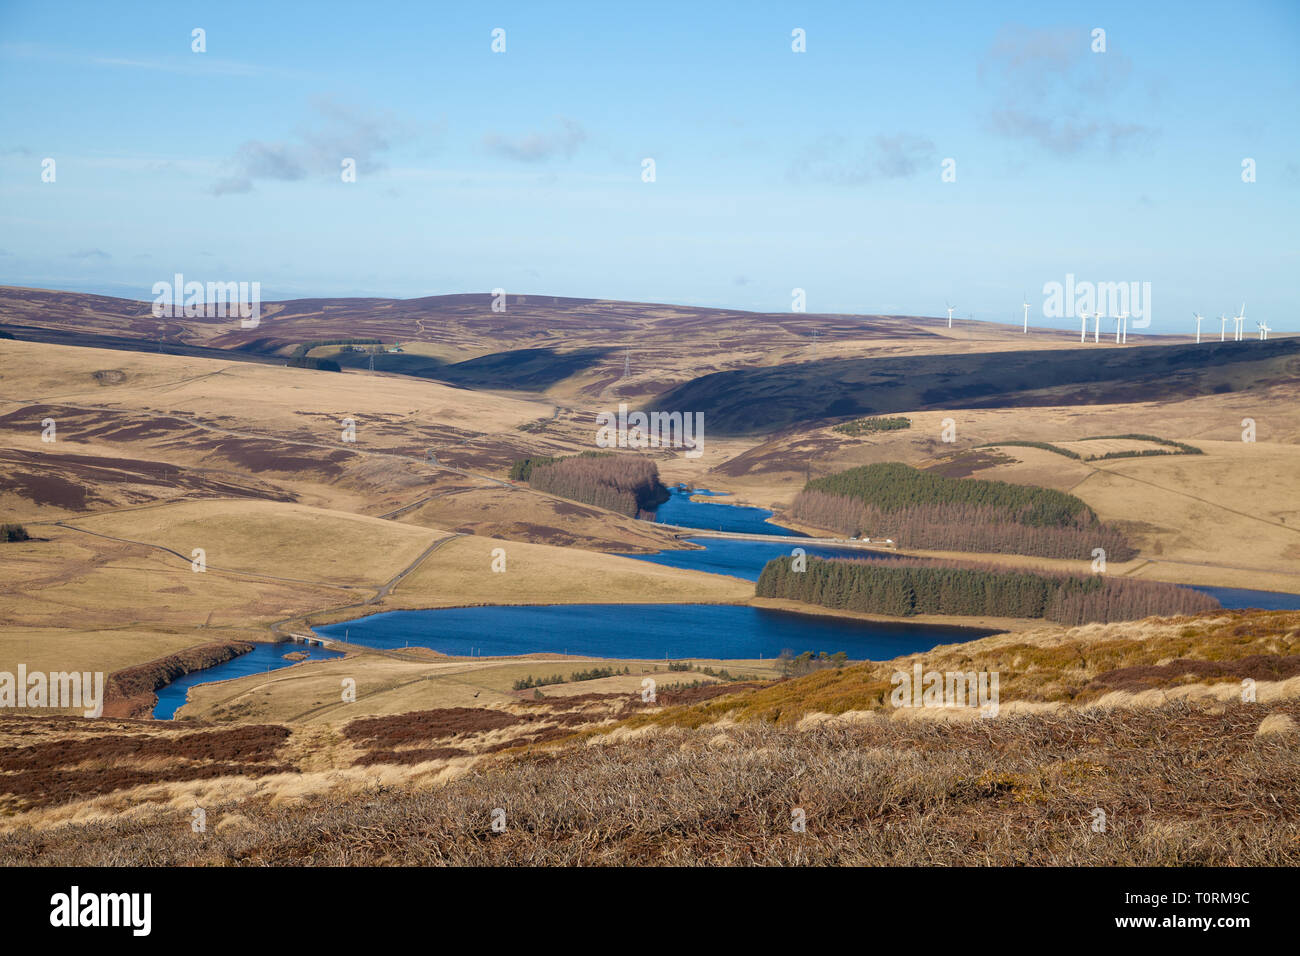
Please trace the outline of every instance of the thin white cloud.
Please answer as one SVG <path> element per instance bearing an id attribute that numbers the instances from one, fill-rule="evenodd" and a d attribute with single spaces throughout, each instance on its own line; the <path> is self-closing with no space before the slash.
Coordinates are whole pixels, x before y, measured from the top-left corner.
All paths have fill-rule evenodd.
<path id="1" fill-rule="evenodd" d="M 323 122 L 317 127 L 298 131 L 292 138 L 274 142 L 251 140 L 243 142 L 226 165 L 226 173 L 209 189 L 214 196 L 251 192 L 258 180 L 286 182 L 300 181 L 313 176 L 338 176 L 344 159 L 354 160 L 358 174 L 371 174 L 384 168 L 379 155 L 388 151 L 394 143 L 408 137 L 410 129 L 387 111 L 363 111 L 325 97 L 317 97 L 311 105 Z"/>
<path id="2" fill-rule="evenodd" d="M 926 136 L 906 132 L 893 135 L 877 135 L 856 146 L 840 134 L 828 134 L 813 141 L 795 158 L 788 171 L 789 178 L 796 181 L 812 181 L 843 185 L 859 185 L 878 179 L 898 179 L 913 176 L 932 160 L 936 151 L 935 144 Z"/>
<path id="3" fill-rule="evenodd" d="M 190 75 L 217 75 L 251 77 L 265 75 L 292 76 L 306 79 L 307 74 L 286 69 L 279 64 L 272 66 L 222 58 L 208 53 L 184 52 L 168 58 L 142 58 L 127 56 L 88 56 L 83 53 L 32 42 L 11 42 L 0 44 L 0 58 L 28 59 L 72 65 L 85 65 L 110 69 L 142 70 Z"/>
<path id="4" fill-rule="evenodd" d="M 491 131 L 483 137 L 485 146 L 494 153 L 520 162 L 533 163 L 545 162 L 558 157 L 571 158 L 587 137 L 586 132 L 578 122 L 566 117 L 557 117 L 556 125 L 553 129 L 529 132 L 520 136 L 512 137 Z"/>
<path id="5" fill-rule="evenodd" d="M 1128 84 L 1132 64 L 1120 51 L 1093 52 L 1090 31 L 1080 28 L 1043 29 L 1008 24 L 999 31 L 979 67 L 979 78 L 993 91 L 994 103 L 986 118 L 987 127 L 997 136 L 1029 142 L 1061 156 L 1103 149 L 1112 153 L 1145 144 L 1157 134 L 1150 126 L 1114 113 L 1114 105 Z"/>

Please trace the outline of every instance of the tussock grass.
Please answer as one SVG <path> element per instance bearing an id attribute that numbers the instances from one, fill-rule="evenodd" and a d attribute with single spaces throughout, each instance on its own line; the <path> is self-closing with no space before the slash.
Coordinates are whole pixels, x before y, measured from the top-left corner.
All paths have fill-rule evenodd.
<path id="1" fill-rule="evenodd" d="M 1243 677 L 1256 678 L 1261 696 L 1275 683 L 1300 692 L 1289 672 L 1300 665 L 1300 611 L 1211 612 L 1195 617 L 1155 618 L 1137 622 L 1037 630 L 995 636 L 966 644 L 947 645 L 889 662 L 862 664 L 824 671 L 705 702 L 631 717 L 630 726 L 648 723 L 697 728 L 728 715 L 740 720 L 762 720 L 787 725 L 796 723 L 807 714 L 889 709 L 892 674 L 920 662 L 926 671 L 998 671 L 1001 704 L 1116 704 L 1116 692 L 1132 692 L 1142 681 L 1126 669 L 1159 667 L 1150 684 L 1161 691 L 1153 700 L 1164 700 L 1170 688 L 1199 687 L 1220 683 L 1235 693 Z M 1221 662 L 1223 669 L 1206 674 L 1202 661 Z"/>
<path id="2" fill-rule="evenodd" d="M 1282 735 L 1255 736 L 1262 719 L 1300 716 L 1300 701 L 1271 705 L 1235 703 L 1216 712 L 1182 702 L 1151 710 L 1045 714 L 951 725 L 875 718 L 827 721 L 805 731 L 761 722 L 698 729 L 652 728 L 596 746 L 522 755 L 475 766 L 434 788 L 377 775 L 365 788 L 295 794 L 291 800 L 255 796 L 208 807 L 209 832 L 193 834 L 185 807 L 155 807 L 143 813 L 40 829 L 17 826 L 0 836 L 0 859 L 16 864 L 137 865 L 515 865 L 801 864 L 986 865 L 1294 865 L 1300 861 L 1300 756 Z M 1091 832 L 1094 807 L 1106 811 L 1107 832 Z M 505 810 L 506 830 L 492 832 L 492 812 Z M 803 810 L 807 832 L 791 830 L 793 811 Z"/>

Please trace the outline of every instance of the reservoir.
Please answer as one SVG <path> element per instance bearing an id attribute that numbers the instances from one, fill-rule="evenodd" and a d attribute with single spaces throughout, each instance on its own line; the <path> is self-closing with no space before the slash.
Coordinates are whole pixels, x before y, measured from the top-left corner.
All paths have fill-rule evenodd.
<path id="1" fill-rule="evenodd" d="M 878 622 L 733 605 L 589 604 L 567 605 L 496 606 L 389 612 L 314 629 L 319 636 L 387 649 L 421 645 L 451 655 L 509 656 L 546 652 L 609 658 L 656 659 L 769 659 L 783 652 L 846 653 L 851 660 L 885 660 L 944 644 L 974 639 L 995 632 L 971 628 L 903 622 Z M 828 557 L 865 557 L 862 551 L 800 545 L 802 534 L 770 523 L 771 512 L 765 509 L 690 500 L 691 494 L 716 496 L 714 492 L 677 490 L 658 509 L 655 521 L 687 527 L 787 537 L 790 543 L 701 538 L 690 540 L 702 547 L 628 557 L 681 568 L 728 575 L 755 582 L 766 562 L 802 546 L 809 555 Z"/>
<path id="2" fill-rule="evenodd" d="M 1300 594 L 1220 587 L 1190 586 L 1217 599 L 1225 609 L 1300 610 Z"/>
<path id="3" fill-rule="evenodd" d="M 655 522 L 708 530 L 777 535 L 792 537 L 807 537 L 802 533 L 781 527 L 767 520 L 774 514 L 766 509 L 722 503 L 691 501 L 692 495 L 726 498 L 727 494 L 700 489 L 690 491 L 680 486 L 670 490 L 670 498 L 659 506 L 655 513 Z"/>
<path id="4" fill-rule="evenodd" d="M 454 656 L 501 656 L 548 652 L 608 658 L 656 659 L 715 658 L 772 659 L 784 650 L 835 653 L 843 650 L 851 660 L 884 660 L 943 644 L 969 640 L 995 632 L 968 628 L 913 623 L 873 622 L 733 605 L 681 604 L 587 604 L 569 605 L 490 606 L 389 612 L 313 629 L 320 636 L 388 650 L 416 644 Z"/>
<path id="5" fill-rule="evenodd" d="M 284 655 L 295 652 L 305 653 L 310 661 L 340 657 L 342 653 L 315 646 L 289 642 L 279 643 L 254 643 L 254 650 L 217 665 L 187 674 L 156 691 L 158 698 L 152 716 L 157 719 L 172 719 L 177 711 L 186 701 L 188 690 L 195 685 L 236 678 L 291 666 L 296 661 L 284 659 Z"/>
<path id="6" fill-rule="evenodd" d="M 385 649 L 422 645 L 453 656 L 504 656 L 546 652 L 633 659 L 769 659 L 788 649 L 794 653 L 845 652 L 851 660 L 884 660 L 944 644 L 971 640 L 994 632 L 971 628 L 903 622 L 875 622 L 732 605 L 630 604 L 494 606 L 389 612 L 314 629 L 322 637 Z M 865 551 L 800 544 L 803 534 L 772 524 L 766 509 L 690 500 L 692 495 L 724 497 L 709 491 L 689 492 L 679 486 L 657 510 L 655 521 L 685 527 L 777 536 L 791 539 L 787 542 L 690 538 L 700 548 L 627 556 L 649 562 L 756 581 L 765 563 L 798 547 L 817 557 L 866 557 Z M 254 651 L 220 665 L 187 675 L 162 689 L 153 716 L 169 720 L 184 702 L 189 687 L 288 666 L 283 654 L 304 650 L 312 660 L 339 656 L 337 652 L 299 644 L 258 644 Z M 1300 595 L 1226 588 L 1200 587 L 1228 608 L 1300 609 Z M 888 552 L 870 552 L 872 557 L 888 557 Z"/>

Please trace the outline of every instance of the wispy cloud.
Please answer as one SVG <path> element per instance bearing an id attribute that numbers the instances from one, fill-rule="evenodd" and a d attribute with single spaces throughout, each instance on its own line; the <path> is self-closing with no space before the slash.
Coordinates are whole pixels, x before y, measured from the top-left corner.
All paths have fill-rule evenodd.
<path id="1" fill-rule="evenodd" d="M 104 251 L 98 248 L 81 249 L 70 254 L 70 258 L 85 260 L 91 259 L 106 260 L 112 258 L 111 254 Z"/>
<path id="2" fill-rule="evenodd" d="M 795 158 L 788 171 L 789 178 L 798 181 L 813 181 L 844 185 L 860 185 L 876 179 L 897 179 L 913 176 L 933 160 L 936 149 L 935 144 L 926 136 L 909 133 L 900 133 L 893 135 L 877 135 L 858 145 L 838 134 L 829 134 L 814 141 Z"/>
<path id="3" fill-rule="evenodd" d="M 484 144 L 488 149 L 497 154 L 520 162 L 537 163 L 548 161 L 557 157 L 570 158 L 587 138 L 586 132 L 577 121 L 565 117 L 557 117 L 555 129 L 530 132 L 514 138 L 493 131 L 485 135 Z"/>
<path id="4" fill-rule="evenodd" d="M 388 151 L 394 142 L 408 135 L 409 129 L 386 111 L 365 112 L 324 97 L 312 101 L 314 110 L 321 121 L 317 128 L 301 130 L 291 139 L 274 142 L 251 140 L 242 143 L 228 162 L 226 174 L 213 184 L 210 191 L 216 196 L 250 192 L 258 180 L 293 182 L 316 176 L 339 175 L 343 159 L 354 159 L 359 174 L 373 173 L 384 168 L 378 154 Z"/>
<path id="5" fill-rule="evenodd" d="M 1115 103 L 1128 85 L 1132 63 L 1119 51 L 1093 52 L 1090 31 L 1080 28 L 1039 29 L 1015 25 L 1002 27 L 979 66 L 979 79 L 993 91 L 994 103 L 985 120 L 990 131 L 1005 138 L 1029 142 L 1057 155 L 1068 155 L 1100 149 L 1114 153 L 1148 142 L 1156 133 L 1151 127 L 1113 112 Z"/>
<path id="6" fill-rule="evenodd" d="M 89 61 L 95 65 L 106 67 L 134 69 L 193 75 L 257 76 L 270 72 L 266 67 L 245 62 L 212 57 L 203 52 L 178 59 L 157 60 L 108 57 L 94 57 Z"/>
<path id="7" fill-rule="evenodd" d="M 269 66 L 222 58 L 206 53 L 183 53 L 173 57 L 159 58 L 120 56 L 88 56 L 82 53 L 31 42 L 12 42 L 0 44 L 0 57 L 35 60 L 73 65 L 85 65 L 110 69 L 142 70 L 190 75 L 258 76 L 263 75 L 298 75 L 278 65 Z"/>

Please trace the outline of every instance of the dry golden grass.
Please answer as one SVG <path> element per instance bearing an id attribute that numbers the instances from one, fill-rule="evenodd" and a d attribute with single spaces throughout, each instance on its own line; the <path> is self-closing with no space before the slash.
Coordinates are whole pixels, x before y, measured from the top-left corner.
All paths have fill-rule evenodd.
<path id="1" fill-rule="evenodd" d="M 1070 441 L 1053 443 L 1057 447 L 1074 452 L 1085 458 L 1115 453 L 1171 452 L 1176 450 L 1156 442 L 1132 439 L 1109 439 L 1095 438 L 1090 440 Z"/>
<path id="2" fill-rule="evenodd" d="M 675 535 L 651 522 L 638 520 L 583 504 L 537 493 L 525 493 L 521 487 L 505 488 L 495 486 L 467 488 L 440 495 L 399 517 L 401 522 L 424 527 L 452 529 L 486 537 L 620 553 L 654 552 L 677 546 Z"/>
<path id="3" fill-rule="evenodd" d="M 344 659 L 312 662 L 298 667 L 194 687 L 178 716 L 186 719 L 291 723 L 296 726 L 335 724 L 360 717 L 451 707 L 501 707 L 532 699 L 532 691 L 514 692 L 514 684 L 518 679 L 563 676 L 565 683 L 542 686 L 540 692 L 550 699 L 589 694 L 617 694 L 629 700 L 640 697 L 643 677 L 652 675 L 661 686 L 716 680 L 698 670 L 671 673 L 662 662 L 552 655 L 536 658 L 465 658 L 425 661 L 408 659 L 404 650 L 400 657 L 370 652 L 356 653 Z M 778 676 L 772 661 L 693 661 L 697 667 L 725 668 L 737 676 L 771 679 Z M 575 671 L 627 667 L 631 674 L 576 682 L 568 680 Z M 344 703 L 340 688 L 345 677 L 355 681 L 357 700 Z"/>
<path id="4" fill-rule="evenodd" d="M 104 535 L 162 546 L 189 557 L 195 548 L 203 548 L 209 568 L 244 572 L 278 578 L 340 586 L 377 588 L 413 562 L 420 554 L 447 534 L 375 518 L 278 502 L 218 499 L 179 503 L 122 513 L 89 516 L 68 521 L 69 525 Z"/>
<path id="5" fill-rule="evenodd" d="M 137 663 L 162 657 L 188 647 L 210 642 L 215 637 L 199 629 L 122 629 L 84 630 L 49 627 L 6 627 L 0 629 L 0 671 L 15 672 L 19 664 L 25 664 L 29 671 L 55 672 L 71 669 L 109 673 Z M 239 639 L 239 635 L 232 634 L 230 639 Z"/>
<path id="6" fill-rule="evenodd" d="M 256 575 L 209 570 L 203 574 L 192 572 L 190 560 L 140 544 L 126 544 L 61 527 L 39 526 L 39 534 L 47 539 L 4 545 L 5 575 L 0 582 L 0 625 L 65 629 L 76 634 L 110 629 L 165 630 L 174 628 L 237 629 L 265 634 L 264 627 L 275 620 L 323 606 L 348 603 L 371 592 L 270 579 Z M 141 662 L 153 655 L 142 654 Z"/>
<path id="7" fill-rule="evenodd" d="M 392 592 L 381 608 L 443 607 L 482 604 L 639 603 L 744 603 L 752 597 L 753 585 L 739 579 L 672 568 L 634 559 L 564 548 L 474 536 L 458 537 L 438 549 Z M 503 574 L 492 572 L 493 550 L 504 549 L 507 569 Z"/>
<path id="8" fill-rule="evenodd" d="M 551 412 L 552 404 L 471 391 L 404 376 L 330 372 L 144 352 L 138 353 L 5 340 L 6 369 L 0 384 L 0 401 L 112 405 L 183 414 L 257 431 L 288 433 L 325 442 L 339 442 L 342 417 L 357 419 L 357 442 L 386 444 L 384 435 L 367 429 L 368 423 L 436 423 L 480 432 L 503 431 Z M 119 384 L 100 385 L 93 373 L 104 368 L 120 371 L 125 376 Z"/>

